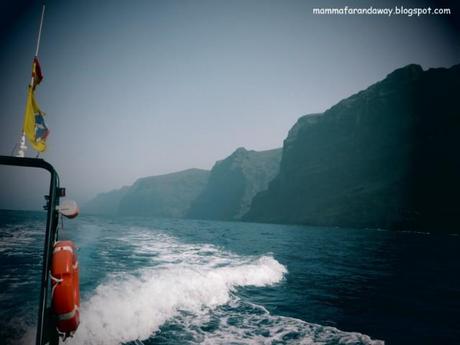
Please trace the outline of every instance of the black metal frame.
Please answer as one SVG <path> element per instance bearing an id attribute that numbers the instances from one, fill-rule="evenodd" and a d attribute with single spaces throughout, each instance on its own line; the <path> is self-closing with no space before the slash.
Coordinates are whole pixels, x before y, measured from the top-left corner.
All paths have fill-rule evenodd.
<path id="1" fill-rule="evenodd" d="M 6 156 L 0 156 L 0 165 L 5 165 L 14 166 L 39 168 L 47 170 L 50 174 L 50 182 L 49 193 L 46 197 L 47 201 L 47 215 L 45 239 L 43 257 L 43 262 L 39 306 L 36 339 L 36 345 L 41 345 L 48 341 L 55 344 L 59 342 L 57 335 L 55 328 L 49 329 L 51 315 L 47 311 L 48 290 L 50 265 L 54 242 L 57 238 L 57 229 L 59 218 L 59 214 L 57 207 L 59 204 L 59 199 L 64 193 L 64 189 L 60 188 L 59 183 L 59 177 L 53 166 L 44 160 L 36 158 L 26 158 Z M 56 334 L 49 334 L 49 331 L 56 333 Z"/>

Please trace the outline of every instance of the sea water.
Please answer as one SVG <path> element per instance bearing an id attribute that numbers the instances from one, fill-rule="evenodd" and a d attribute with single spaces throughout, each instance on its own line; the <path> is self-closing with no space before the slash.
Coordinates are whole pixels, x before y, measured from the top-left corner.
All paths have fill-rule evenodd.
<path id="1" fill-rule="evenodd" d="M 60 231 L 60 238 L 74 240 L 78 246 L 81 286 L 81 324 L 74 338 L 65 342 L 69 344 L 134 344 L 138 339 L 145 344 L 331 344 L 460 344 L 460 238 L 456 236 L 423 234 L 417 233 L 227 222 L 141 218 L 83 216 L 71 221 L 65 221 Z M 32 344 L 34 340 L 43 247 L 45 214 L 41 212 L 0 211 L 0 344 Z"/>

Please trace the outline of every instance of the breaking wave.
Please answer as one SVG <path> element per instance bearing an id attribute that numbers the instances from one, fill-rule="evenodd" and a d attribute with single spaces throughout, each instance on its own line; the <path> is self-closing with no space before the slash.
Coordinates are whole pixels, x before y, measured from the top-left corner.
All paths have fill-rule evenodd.
<path id="1" fill-rule="evenodd" d="M 163 343 L 214 344 L 242 343 L 247 344 L 271 344 L 275 342 L 282 344 L 377 344 L 364 334 L 343 332 L 331 327 L 323 327 L 292 318 L 271 315 L 265 308 L 240 299 L 237 295 L 237 288 L 249 286 L 262 287 L 279 283 L 287 272 L 286 268 L 270 255 L 255 257 L 239 256 L 208 244 L 184 244 L 167 235 L 137 229 L 122 240 L 136 245 L 133 255 L 150 256 L 151 266 L 129 274 L 119 273 L 108 277 L 81 306 L 82 322 L 76 335 L 69 344 L 94 344 L 101 345 L 118 344 L 155 337 L 163 338 Z M 180 337 L 176 336 L 179 328 Z"/>
<path id="2" fill-rule="evenodd" d="M 152 267 L 142 269 L 132 274 L 116 274 L 97 287 L 94 294 L 81 305 L 82 322 L 72 344 L 117 344 L 138 339 L 148 339 L 167 321 L 185 311 L 192 313 L 199 313 L 206 308 L 215 308 L 229 302 L 235 288 L 243 286 L 265 286 L 280 282 L 287 270 L 271 256 L 248 258 L 239 257 L 208 245 L 189 245 L 180 243 L 168 236 L 161 234 L 138 234 L 135 239 L 128 236 L 127 241 L 138 244 L 137 254 L 152 254 Z"/>
<path id="3" fill-rule="evenodd" d="M 74 345 L 99 345 L 138 344 L 139 340 L 145 343 L 180 344 L 317 344 L 325 345 L 340 344 L 383 344 L 383 341 L 373 340 L 363 334 L 352 332 L 344 332 L 332 327 L 313 324 L 295 318 L 273 315 L 265 308 L 239 296 L 238 289 L 245 287 L 266 287 L 281 283 L 288 270 L 269 253 L 259 256 L 241 256 L 209 244 L 184 243 L 169 235 L 150 229 L 130 227 L 123 232 L 122 236 L 104 233 L 104 241 L 110 244 L 99 251 L 105 264 L 111 268 L 92 291 L 83 291 L 81 307 L 81 324 L 74 337 L 64 343 Z M 34 338 L 34 329 L 31 327 L 20 343 L 31 343 Z M 117 249 L 120 256 L 115 258 L 113 254 Z M 94 234 L 97 229 L 86 229 Z M 80 229 L 85 236 L 85 229 Z"/>

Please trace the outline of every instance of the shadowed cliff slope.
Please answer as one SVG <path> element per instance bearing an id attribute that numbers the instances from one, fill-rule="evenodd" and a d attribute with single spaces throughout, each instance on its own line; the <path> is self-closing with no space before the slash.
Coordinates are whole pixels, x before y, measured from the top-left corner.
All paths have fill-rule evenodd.
<path id="1" fill-rule="evenodd" d="M 229 220 L 240 219 L 248 210 L 253 197 L 259 192 L 266 189 L 269 183 L 277 174 L 281 157 L 281 149 L 277 149 L 265 151 L 249 151 L 243 148 L 239 148 L 226 159 L 216 162 L 211 171 L 208 182 L 206 187 L 200 195 L 192 204 L 191 208 L 187 214 L 187 217 L 194 218 Z"/>
<path id="2" fill-rule="evenodd" d="M 183 217 L 189 208 L 191 203 L 199 194 L 203 189 L 206 184 L 210 171 L 197 169 L 189 169 L 184 171 L 169 174 L 138 179 L 129 189 L 120 202 L 118 212 L 121 215 L 144 215 L 162 217 L 171 217 L 176 218 Z"/>
<path id="3" fill-rule="evenodd" d="M 125 186 L 124 187 L 104 193 L 100 193 L 93 199 L 89 201 L 82 206 L 82 212 L 93 214 L 108 215 L 113 215 L 117 214 L 119 204 L 121 200 L 130 188 L 131 187 Z"/>
<path id="4" fill-rule="evenodd" d="M 100 194 L 84 206 L 83 210 L 89 213 L 97 214 L 120 215 L 135 215 L 165 217 L 183 217 L 190 207 L 191 203 L 201 192 L 205 186 L 209 175 L 209 171 L 198 169 L 190 169 L 169 174 L 142 178 L 137 180 L 132 186 L 126 187 L 106 193 Z"/>
<path id="5" fill-rule="evenodd" d="M 314 114 L 301 117 L 290 131 L 283 147 L 283 155 L 278 176 L 270 184 L 268 190 L 257 194 L 245 219 L 254 221 L 359 227 L 378 227 L 394 229 L 425 229 L 431 231 L 458 231 L 460 223 L 458 216 L 460 189 L 460 98 L 460 64 L 448 69 L 442 68 L 423 71 L 419 65 L 409 65 L 390 74 L 382 81 L 340 102 L 322 114 Z"/>

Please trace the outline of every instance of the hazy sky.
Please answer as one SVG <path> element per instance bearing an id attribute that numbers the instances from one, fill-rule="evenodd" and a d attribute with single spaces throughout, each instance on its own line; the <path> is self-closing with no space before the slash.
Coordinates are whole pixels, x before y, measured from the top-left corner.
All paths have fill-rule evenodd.
<path id="1" fill-rule="evenodd" d="M 455 2 L 438 1 L 278 0 L 217 0 L 48 1 L 39 56 L 45 78 L 36 93 L 51 132 L 48 142 L 49 150 L 42 156 L 56 167 L 69 195 L 82 202 L 98 193 L 133 183 L 136 178 L 176 171 L 192 167 L 210 169 L 216 160 L 224 158 L 238 147 L 259 150 L 281 147 L 289 129 L 301 115 L 325 110 L 339 101 L 383 78 L 394 69 L 416 62 L 424 67 L 448 67 L 460 62 L 459 17 Z M 0 154 L 8 155 L 19 138 L 41 7 L 40 1 L 11 1 L 0 4 L 0 74 L 1 78 L 0 97 Z M 38 186 L 47 181 L 45 173 L 36 179 L 30 174 L 0 167 L 0 208 L 33 208 L 47 187 L 37 192 Z M 314 16 L 312 7 L 341 7 L 346 5 L 353 7 L 425 7 L 449 7 L 455 12 L 449 16 Z"/>

